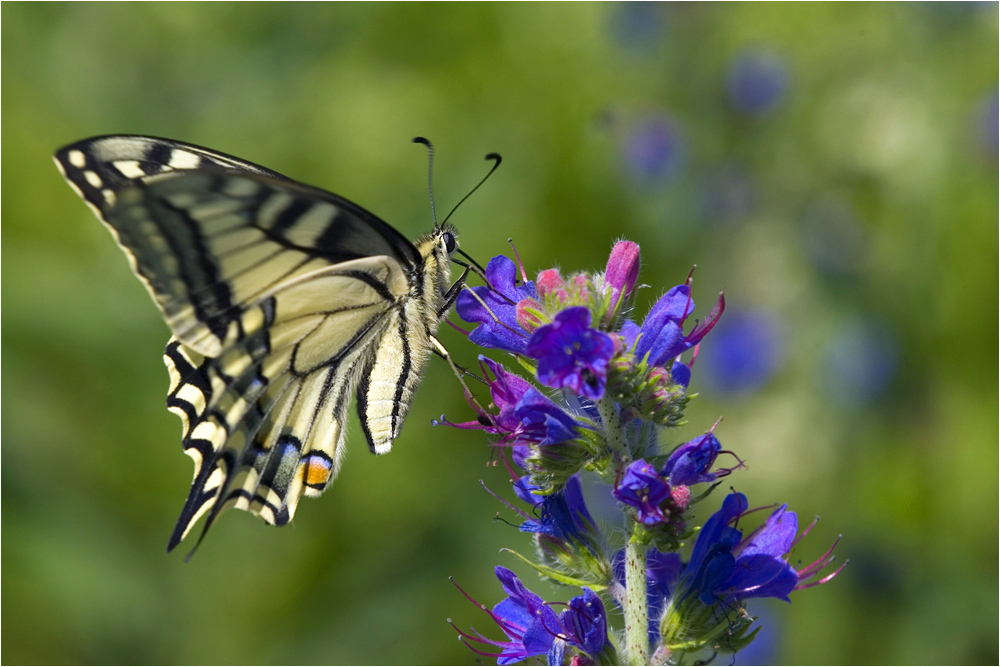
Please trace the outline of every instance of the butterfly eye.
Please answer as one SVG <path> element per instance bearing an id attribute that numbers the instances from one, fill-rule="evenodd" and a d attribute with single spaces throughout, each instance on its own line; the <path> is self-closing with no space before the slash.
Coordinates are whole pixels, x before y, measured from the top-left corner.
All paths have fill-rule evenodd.
<path id="1" fill-rule="evenodd" d="M 450 254 L 454 252 L 457 244 L 456 239 L 453 233 L 449 232 L 445 232 L 442 236 L 442 239 L 445 245 L 446 251 Z"/>

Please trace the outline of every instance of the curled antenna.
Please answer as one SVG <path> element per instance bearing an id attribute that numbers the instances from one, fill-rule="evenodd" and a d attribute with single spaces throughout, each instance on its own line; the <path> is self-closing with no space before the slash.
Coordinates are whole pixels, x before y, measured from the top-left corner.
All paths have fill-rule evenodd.
<path id="1" fill-rule="evenodd" d="M 502 161 L 502 156 L 497 153 L 490 153 L 485 156 L 485 160 L 494 160 L 494 165 L 490 170 L 476 186 L 458 202 L 448 214 L 442 224 L 446 223 L 459 207 L 463 203 L 493 174 L 500 165 Z"/>
<path id="2" fill-rule="evenodd" d="M 433 167 L 434 149 L 432 144 L 428 139 L 418 136 L 412 139 L 412 142 L 421 144 L 426 147 L 428 155 L 428 186 L 432 218 L 437 228 L 437 221 L 433 193 Z"/>

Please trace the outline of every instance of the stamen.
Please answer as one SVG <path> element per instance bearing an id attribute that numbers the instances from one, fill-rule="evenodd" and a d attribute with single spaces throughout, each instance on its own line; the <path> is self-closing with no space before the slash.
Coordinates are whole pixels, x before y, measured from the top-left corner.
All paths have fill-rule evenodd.
<path id="1" fill-rule="evenodd" d="M 449 318 L 444 321 L 453 328 L 465 336 L 469 336 L 471 332 L 466 330 L 452 322 Z"/>
<path id="2" fill-rule="evenodd" d="M 713 309 L 703 322 L 695 326 L 692 330 L 685 338 L 687 340 L 695 338 L 702 338 L 710 332 L 715 327 L 724 311 L 725 305 L 724 290 L 719 292 L 719 297 Z"/>
<path id="3" fill-rule="evenodd" d="M 818 559 L 808 566 L 798 571 L 800 578 L 809 578 L 817 573 L 833 561 L 833 551 L 843 536 L 838 536 L 832 546 Z"/>
<path id="4" fill-rule="evenodd" d="M 493 492 L 485 484 L 483 480 L 480 480 L 480 483 L 487 492 L 503 504 L 509 509 L 517 513 L 526 519 L 530 519 L 531 515 L 515 507 L 507 501 Z"/>
<path id="5" fill-rule="evenodd" d="M 835 577 L 849 564 L 849 560 L 846 560 L 839 568 L 829 575 L 815 582 L 811 582 L 809 583 L 796 585 L 793 590 L 801 590 L 817 586 L 826 583 Z"/>
<path id="6" fill-rule="evenodd" d="M 508 238 L 508 242 L 512 249 L 515 256 L 516 262 L 520 270 L 523 282 L 527 284 L 528 280 L 525 270 L 515 246 L 514 245 L 512 238 Z"/>
<path id="7" fill-rule="evenodd" d="M 691 269 L 684 284 L 690 287 L 693 282 L 693 274 L 697 268 L 697 264 L 694 264 Z"/>
<path id="8" fill-rule="evenodd" d="M 792 547 L 796 546 L 801 539 L 808 535 L 811 530 L 816 526 L 819 520 L 820 516 L 815 516 L 814 519 L 808 527 L 806 528 L 793 540 Z M 840 539 L 838 536 L 838 541 Z"/>

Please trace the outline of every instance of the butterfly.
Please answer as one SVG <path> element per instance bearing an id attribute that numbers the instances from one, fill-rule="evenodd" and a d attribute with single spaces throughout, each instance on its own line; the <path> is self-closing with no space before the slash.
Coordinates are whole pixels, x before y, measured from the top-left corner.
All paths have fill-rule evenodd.
<path id="1" fill-rule="evenodd" d="M 54 160 L 67 181 L 108 227 L 159 308 L 172 333 L 163 356 L 171 378 L 166 406 L 183 420 L 183 449 L 195 462 L 194 480 L 167 549 L 172 551 L 203 515 L 208 515 L 199 543 L 221 512 L 232 507 L 250 512 L 280 527 L 293 518 L 300 496 L 319 496 L 337 475 L 345 449 L 346 420 L 352 393 L 368 447 L 375 455 L 388 452 L 400 431 L 431 350 L 448 355 L 434 335 L 458 295 L 468 272 L 451 284 L 449 260 L 457 248 L 457 231 L 445 221 L 412 243 L 377 216 L 338 195 L 303 184 L 259 165 L 191 144 L 153 137 L 116 135 L 85 139 L 57 150 Z"/>

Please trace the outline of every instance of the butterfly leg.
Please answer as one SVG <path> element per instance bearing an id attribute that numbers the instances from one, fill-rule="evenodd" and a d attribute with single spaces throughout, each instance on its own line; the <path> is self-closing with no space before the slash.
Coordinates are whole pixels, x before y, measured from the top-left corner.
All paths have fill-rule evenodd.
<path id="1" fill-rule="evenodd" d="M 439 310 L 438 314 L 439 318 L 444 318 L 453 305 L 461 291 L 462 287 L 465 286 L 467 277 L 470 273 L 471 267 L 466 265 L 462 275 L 452 284 L 444 295 L 444 304 Z"/>
<path id="2" fill-rule="evenodd" d="M 455 363 L 447 349 L 435 336 L 431 336 L 430 341 L 434 347 L 434 351 L 447 362 L 461 385 L 466 399 L 474 409 L 481 413 L 485 413 L 486 411 L 475 396 L 468 387 L 464 379 L 465 375 L 469 374 L 467 370 L 459 366 Z"/>

